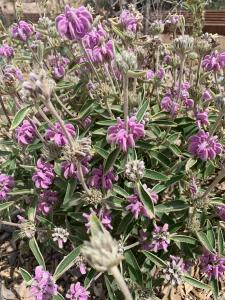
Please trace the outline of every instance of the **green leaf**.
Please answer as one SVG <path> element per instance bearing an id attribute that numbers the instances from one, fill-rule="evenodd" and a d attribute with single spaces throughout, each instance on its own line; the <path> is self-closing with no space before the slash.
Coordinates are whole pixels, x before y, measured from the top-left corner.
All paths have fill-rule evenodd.
<path id="1" fill-rule="evenodd" d="M 113 190 L 113 192 L 120 195 L 121 196 L 125 197 L 125 198 L 129 196 L 129 194 L 121 187 L 117 185 L 114 185 Z"/>
<path id="2" fill-rule="evenodd" d="M 182 155 L 182 153 L 178 147 L 179 146 L 177 146 L 173 144 L 172 144 L 168 146 L 169 148 L 172 152 L 173 153 L 177 156 L 178 156 L 178 157 Z"/>
<path id="3" fill-rule="evenodd" d="M 26 195 L 32 194 L 33 196 L 34 192 L 34 189 L 22 189 L 18 190 L 15 190 L 11 192 L 7 193 L 11 196 L 23 195 L 28 194 Z"/>
<path id="4" fill-rule="evenodd" d="M 4 210 L 8 208 L 14 204 L 14 202 L 12 201 L 8 202 L 6 202 L 0 203 L 0 211 Z"/>
<path id="5" fill-rule="evenodd" d="M 157 266 L 163 268 L 167 267 L 167 266 L 166 262 L 165 262 L 157 256 L 152 253 L 148 251 L 143 251 L 143 254 L 149 259 Z"/>
<path id="6" fill-rule="evenodd" d="M 168 157 L 163 154 L 162 153 L 155 150 L 150 150 L 149 153 L 151 159 L 151 156 L 155 158 L 158 162 L 159 160 L 159 163 L 165 167 L 168 167 L 169 166 L 171 162 Z"/>
<path id="7" fill-rule="evenodd" d="M 142 121 L 143 117 L 144 117 L 145 113 L 147 110 L 149 105 L 149 101 L 145 100 L 147 101 L 144 101 L 144 102 L 138 111 L 136 115 L 136 119 L 138 123 L 139 122 Z"/>
<path id="8" fill-rule="evenodd" d="M 183 280 L 189 284 L 197 288 L 204 289 L 210 289 L 210 286 L 188 275 L 182 275 Z"/>
<path id="9" fill-rule="evenodd" d="M 94 148 L 97 153 L 102 157 L 105 159 L 107 159 L 108 155 L 108 152 L 105 150 L 99 147 L 95 146 Z"/>
<path id="10" fill-rule="evenodd" d="M 187 172 L 196 164 L 198 160 L 197 159 L 189 158 L 185 166 L 185 171 Z"/>
<path id="11" fill-rule="evenodd" d="M 208 251 L 213 252 L 214 252 L 213 246 L 211 244 L 206 234 L 205 233 L 200 231 L 201 232 L 196 232 L 196 234 L 198 238 L 201 243 Z"/>
<path id="12" fill-rule="evenodd" d="M 84 287 L 87 288 L 87 287 L 93 279 L 95 277 L 96 271 L 93 269 L 91 269 L 85 277 L 84 283 Z"/>
<path id="13" fill-rule="evenodd" d="M 105 120 L 103 121 L 99 121 L 95 123 L 95 124 L 103 126 L 111 126 L 116 124 L 118 122 L 115 120 Z"/>
<path id="14" fill-rule="evenodd" d="M 124 254 L 128 268 L 129 275 L 131 280 L 132 280 L 140 285 L 142 285 L 142 273 L 137 261 L 134 255 L 130 249 L 128 252 L 127 250 Z"/>
<path id="15" fill-rule="evenodd" d="M 223 232 L 220 227 L 218 230 L 218 251 L 219 255 L 224 255 L 224 241 Z"/>
<path id="16" fill-rule="evenodd" d="M 156 205 L 155 208 L 156 213 L 167 213 L 171 212 L 180 211 L 188 209 L 188 204 L 183 201 L 179 200 L 174 200 L 176 201 L 173 201 L 163 204 Z"/>
<path id="17" fill-rule="evenodd" d="M 34 222 L 36 214 L 36 208 L 37 204 L 35 199 L 33 199 L 33 200 L 30 207 L 29 206 L 28 213 L 28 220 Z"/>
<path id="18" fill-rule="evenodd" d="M 208 219 L 207 221 L 207 237 L 209 241 L 213 248 L 215 248 L 216 243 L 216 239 L 214 231 L 212 225 Z"/>
<path id="19" fill-rule="evenodd" d="M 76 182 L 74 178 L 72 179 L 70 179 L 67 184 L 67 187 L 65 196 L 63 201 L 63 205 L 67 204 L 72 198 L 74 192 L 76 188 Z"/>
<path id="20" fill-rule="evenodd" d="M 219 296 L 219 287 L 218 280 L 216 279 L 212 279 L 214 280 L 211 280 L 210 284 L 214 297 L 214 298 L 212 299 L 217 300 Z"/>
<path id="21" fill-rule="evenodd" d="M 92 215 L 91 215 L 90 219 L 89 223 L 90 221 L 90 227 L 92 236 L 96 235 L 100 231 L 104 232 L 104 228 L 97 216 L 94 214 Z"/>
<path id="22" fill-rule="evenodd" d="M 107 159 L 106 160 L 104 164 L 104 174 L 107 174 L 109 171 L 113 166 L 114 165 L 117 158 L 120 152 L 120 149 L 117 148 L 115 149 L 109 154 Z"/>
<path id="23" fill-rule="evenodd" d="M 117 299 L 114 292 L 112 287 L 111 284 L 111 283 L 108 278 L 107 275 L 104 275 L 104 277 L 108 293 L 108 295 L 110 299 L 111 300 L 115 300 Z"/>
<path id="24" fill-rule="evenodd" d="M 23 279 L 26 283 L 29 283 L 32 279 L 32 277 L 29 272 L 22 268 L 19 268 L 19 271 Z"/>
<path id="25" fill-rule="evenodd" d="M 88 99 L 81 108 L 78 114 L 78 117 L 82 119 L 83 118 L 87 116 L 92 110 L 94 106 L 94 102 L 93 101 Z"/>
<path id="26" fill-rule="evenodd" d="M 197 242 L 198 241 L 194 238 L 189 236 L 183 235 L 174 235 L 170 236 L 170 239 L 176 242 L 178 242 L 190 244 L 195 245 Z"/>
<path id="27" fill-rule="evenodd" d="M 168 176 L 165 175 L 159 172 L 153 170 L 147 169 L 146 169 L 144 177 L 147 178 L 154 180 L 161 181 L 166 181 L 168 180 Z"/>
<path id="28" fill-rule="evenodd" d="M 33 238 L 29 240 L 29 246 L 31 250 L 39 265 L 43 266 L 44 269 L 46 269 L 44 259 L 40 251 L 39 247 L 35 238 Z"/>
<path id="29" fill-rule="evenodd" d="M 12 130 L 18 127 L 24 119 L 28 114 L 31 107 L 32 106 L 28 105 L 24 107 L 17 112 L 12 122 L 11 127 Z"/>
<path id="30" fill-rule="evenodd" d="M 154 206 L 154 205 L 148 193 L 143 186 L 140 181 L 139 185 L 138 183 L 137 186 L 137 188 L 140 199 L 144 205 L 145 208 L 150 218 L 154 218 L 155 213 Z"/>
<path id="31" fill-rule="evenodd" d="M 55 281 L 59 279 L 65 272 L 73 266 L 77 257 L 80 253 L 81 246 L 80 248 L 80 246 L 70 252 L 67 256 L 65 256 L 61 262 L 60 262 L 55 271 L 53 276 L 55 280 Z"/>
<path id="32" fill-rule="evenodd" d="M 53 296 L 53 300 L 65 300 L 65 299 L 60 293 L 56 293 L 58 294 Z"/>

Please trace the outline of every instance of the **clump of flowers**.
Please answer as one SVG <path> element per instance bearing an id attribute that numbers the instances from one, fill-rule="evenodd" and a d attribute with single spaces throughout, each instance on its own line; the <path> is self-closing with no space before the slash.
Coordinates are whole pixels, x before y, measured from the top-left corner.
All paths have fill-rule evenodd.
<path id="1" fill-rule="evenodd" d="M 34 32 L 32 25 L 31 25 L 25 21 L 22 20 L 18 23 L 13 25 L 12 27 L 12 31 L 11 31 L 13 39 L 14 38 L 20 40 L 24 42 L 25 42 L 31 37 Z"/>
<path id="2" fill-rule="evenodd" d="M 182 276 L 185 271 L 185 265 L 183 259 L 177 256 L 174 256 L 170 255 L 170 258 L 168 262 L 167 263 L 167 267 L 163 269 L 163 275 L 165 283 L 171 284 L 173 286 L 177 286 L 181 284 L 182 284 L 183 281 Z"/>
<path id="3" fill-rule="evenodd" d="M 30 121 L 26 120 L 24 120 L 21 126 L 17 127 L 16 130 L 16 136 L 17 140 L 20 145 L 25 146 L 30 144 L 33 142 L 37 135 L 36 136 L 36 131 L 34 126 Z"/>
<path id="4" fill-rule="evenodd" d="M 201 271 L 206 274 L 209 280 L 213 279 L 211 278 L 217 279 L 221 279 L 224 277 L 225 267 L 225 258 L 221 257 L 220 257 L 216 254 L 211 253 L 207 251 L 205 251 L 203 255 L 200 257 Z"/>
<path id="5" fill-rule="evenodd" d="M 48 61 L 51 68 L 52 68 L 52 72 L 53 76 L 57 79 L 60 79 L 64 77 L 66 70 L 67 64 L 68 66 L 69 60 L 65 57 L 64 57 L 60 54 L 56 54 L 58 55 L 52 55 L 48 57 Z"/>
<path id="6" fill-rule="evenodd" d="M 7 44 L 3 44 L 0 48 L 0 56 L 3 57 L 10 59 L 13 58 L 14 54 L 14 49 L 10 46 Z"/>
<path id="7" fill-rule="evenodd" d="M 33 182 L 34 182 L 36 187 L 39 188 L 44 189 L 48 189 L 52 184 L 54 180 L 55 176 L 54 170 L 52 165 L 49 163 L 44 162 L 42 159 L 38 159 L 34 174 L 32 177 Z"/>
<path id="8" fill-rule="evenodd" d="M 115 182 L 118 180 L 118 176 L 114 174 L 113 170 L 109 170 L 106 175 L 105 173 L 104 175 L 104 171 L 102 166 L 93 169 L 89 178 L 88 181 L 89 186 L 93 187 L 97 189 L 98 189 L 102 188 L 107 190 L 112 188 L 113 186 L 113 182 Z"/>
<path id="9" fill-rule="evenodd" d="M 42 266 L 37 266 L 35 269 L 35 275 L 32 281 L 30 288 L 30 294 L 35 297 L 35 300 L 38 300 L 43 299 L 48 300 L 52 299 L 53 296 L 57 294 L 57 291 L 58 287 L 55 283 L 53 279 L 53 278 L 49 272 L 44 270 Z"/>
<path id="10" fill-rule="evenodd" d="M 58 199 L 58 192 L 56 191 L 48 190 L 44 190 L 39 196 L 38 200 L 38 204 L 37 209 L 38 213 L 40 213 L 46 216 L 52 211 L 54 205 L 57 203 Z"/>
<path id="11" fill-rule="evenodd" d="M 134 182 L 139 180 L 143 178 L 145 170 L 145 165 L 143 161 L 139 160 L 129 161 L 125 166 L 125 175 L 129 180 L 134 181 Z"/>
<path id="12" fill-rule="evenodd" d="M 154 227 L 152 235 L 152 242 L 150 246 L 150 250 L 151 249 L 155 252 L 157 252 L 162 249 L 166 252 L 168 247 L 170 243 L 168 228 L 169 228 L 168 224 L 165 224 L 161 227 L 155 224 L 154 223 Z"/>
<path id="13" fill-rule="evenodd" d="M 203 61 L 202 63 L 202 67 L 207 71 L 213 71 L 217 72 L 223 69 L 225 65 L 225 53 L 220 53 L 216 51 L 210 54 L 205 56 Z"/>
<path id="14" fill-rule="evenodd" d="M 66 298 L 70 300 L 87 300 L 89 297 L 89 292 L 82 286 L 80 282 L 75 283 L 77 284 L 71 284 L 70 288 L 66 295 Z"/>
<path id="15" fill-rule="evenodd" d="M 62 147 L 68 144 L 68 140 L 59 122 L 57 122 L 54 126 L 54 128 L 48 128 L 46 132 L 45 137 L 48 141 L 50 141 L 54 142 L 57 146 Z M 75 129 L 73 125 L 71 124 L 65 124 L 65 128 L 66 128 L 68 134 L 72 137 L 76 136 L 75 135 Z"/>
<path id="16" fill-rule="evenodd" d="M 209 133 L 204 131 L 205 130 L 201 130 L 195 135 L 190 137 L 188 141 L 188 151 L 193 155 L 199 158 L 204 161 L 209 160 L 215 159 L 216 155 L 219 155 L 222 151 L 222 146 L 218 141 L 217 137 L 215 136 L 210 136 L 210 134 Z"/>
<path id="17" fill-rule="evenodd" d="M 85 227 L 86 227 L 88 232 L 90 231 L 91 225 L 90 221 L 92 216 L 95 215 L 98 217 L 104 227 L 108 230 L 112 230 L 113 228 L 111 223 L 112 221 L 112 217 L 109 210 L 105 209 L 101 209 L 97 212 L 92 209 L 91 208 L 90 213 L 83 213 L 83 217 L 88 221 L 85 223 Z"/>
<path id="18" fill-rule="evenodd" d="M 77 165 L 68 161 L 63 161 L 61 164 L 61 168 L 63 172 L 63 174 L 66 179 L 70 178 L 74 178 L 79 179 L 79 174 L 77 169 Z M 89 170 L 89 163 L 91 159 L 91 157 L 89 156 L 87 156 L 80 161 L 80 162 L 83 174 L 85 175 L 88 174 Z"/>
<path id="19" fill-rule="evenodd" d="M 11 191 L 14 186 L 14 181 L 13 177 L 2 173 L 0 173 L 0 200 L 5 200 L 7 197 L 9 192 Z"/>
<path id="20" fill-rule="evenodd" d="M 117 120 L 117 124 L 110 127 L 109 128 L 107 132 L 107 139 L 108 143 L 118 145 L 119 149 L 125 152 L 130 148 L 134 148 L 135 146 L 135 141 L 139 140 L 140 138 L 144 137 L 144 125 L 136 122 L 135 117 L 132 117 L 127 119 L 127 130 L 126 127 L 126 123 L 125 121 L 120 119 L 119 117 Z"/>

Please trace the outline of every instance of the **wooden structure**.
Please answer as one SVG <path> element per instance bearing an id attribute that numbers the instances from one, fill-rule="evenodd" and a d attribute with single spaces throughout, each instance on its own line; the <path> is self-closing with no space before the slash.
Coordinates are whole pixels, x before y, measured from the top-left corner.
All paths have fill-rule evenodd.
<path id="1" fill-rule="evenodd" d="M 213 33 L 217 33 L 221 35 L 225 35 L 225 10 L 219 10 L 217 11 L 209 10 L 204 12 L 204 31 L 206 32 Z"/>

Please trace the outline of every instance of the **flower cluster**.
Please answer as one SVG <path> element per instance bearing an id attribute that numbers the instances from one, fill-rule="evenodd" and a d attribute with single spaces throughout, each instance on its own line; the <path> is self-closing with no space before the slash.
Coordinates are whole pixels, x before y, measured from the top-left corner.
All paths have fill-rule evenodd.
<path id="1" fill-rule="evenodd" d="M 97 189 L 98 189 L 102 188 L 107 190 L 112 189 L 113 185 L 113 181 L 114 182 L 118 180 L 118 176 L 114 174 L 113 170 L 109 170 L 106 175 L 105 173 L 104 175 L 104 171 L 102 166 L 93 169 L 90 176 L 88 180 L 88 185 Z"/>
<path id="2" fill-rule="evenodd" d="M 9 58 L 7 59 L 13 58 L 14 54 L 14 49 L 10 46 L 7 44 L 3 44 L 0 48 L 0 56 L 2 57 Z"/>
<path id="3" fill-rule="evenodd" d="M 80 282 L 75 283 L 77 284 L 71 284 L 70 288 L 66 295 L 66 298 L 70 300 L 88 300 L 89 296 L 89 292 L 82 286 Z"/>
<path id="4" fill-rule="evenodd" d="M 92 209 L 91 208 L 90 213 L 83 213 L 83 217 L 88 221 L 85 224 L 85 228 L 86 226 L 88 233 L 91 227 L 91 217 L 94 215 L 96 215 L 99 219 L 104 227 L 108 230 L 112 230 L 113 228 L 111 224 L 112 220 L 112 218 L 109 211 L 106 209 L 101 209 L 97 212 Z"/>
<path id="5" fill-rule="evenodd" d="M 68 65 L 69 61 L 68 59 L 64 57 L 60 54 L 56 54 L 58 55 L 52 55 L 48 57 L 48 62 L 52 70 L 52 75 L 53 73 L 54 78 L 59 79 L 63 78 L 65 74 L 67 65 Z"/>
<path id="6" fill-rule="evenodd" d="M 16 136 L 17 140 L 20 145 L 25 146 L 32 143 L 36 137 L 36 131 L 34 126 L 30 121 L 26 120 L 24 120 L 21 126 L 17 127 L 16 130 Z"/>
<path id="7" fill-rule="evenodd" d="M 125 121 L 120 119 L 119 117 L 117 120 L 117 124 L 112 126 L 108 128 L 107 135 L 107 139 L 108 143 L 118 145 L 119 149 L 125 152 L 130 148 L 134 148 L 135 146 L 135 141 L 139 140 L 139 139 L 144 137 L 145 134 L 144 129 L 144 125 L 136 122 L 135 117 L 132 117 L 127 119 L 127 129 L 126 127 L 126 123 Z"/>
<path id="8" fill-rule="evenodd" d="M 56 283 L 55 285 L 53 278 L 49 272 L 44 270 L 42 266 L 37 266 L 35 269 L 35 275 L 32 281 L 30 289 L 30 294 L 35 297 L 35 300 L 48 300 L 52 299 L 53 296 L 57 294 L 57 291 L 58 287 Z"/>
<path id="9" fill-rule="evenodd" d="M 58 192 L 56 191 L 48 190 L 44 190 L 39 196 L 38 200 L 37 211 L 37 212 L 42 214 L 46 216 L 52 211 L 53 207 L 58 200 Z"/>
<path id="10" fill-rule="evenodd" d="M 221 257 L 220 257 L 216 254 L 211 253 L 207 251 L 205 251 L 203 255 L 200 257 L 201 271 L 206 274 L 209 280 L 211 280 L 211 278 L 218 279 L 222 278 L 224 277 L 225 267 L 225 258 Z"/>
<path id="11" fill-rule="evenodd" d="M 8 194 L 12 189 L 14 186 L 14 181 L 13 177 L 5 174 L 0 173 L 0 200 L 5 200 L 7 198 Z"/>
<path id="12" fill-rule="evenodd" d="M 12 33 L 13 38 L 20 40 L 24 42 L 25 42 L 31 37 L 34 32 L 32 25 L 31 25 L 25 21 L 22 20 L 18 23 L 13 25 L 11 33 Z"/>
<path id="13" fill-rule="evenodd" d="M 68 144 L 68 140 L 66 136 L 65 137 L 65 133 L 59 122 L 57 122 L 56 124 L 55 122 L 54 128 L 48 128 L 45 134 L 46 141 L 47 140 L 53 142 L 57 145 L 57 146 L 62 147 Z M 69 135 L 72 137 L 76 136 L 75 135 L 75 129 L 73 125 L 71 124 L 65 124 L 65 128 L 67 131 L 68 135 Z"/>
<path id="14" fill-rule="evenodd" d="M 39 188 L 44 189 L 48 189 L 52 184 L 54 180 L 55 176 L 54 170 L 53 166 L 49 163 L 44 162 L 42 159 L 38 159 L 34 174 L 32 177 L 33 182 L 34 182 L 36 187 Z"/>
<path id="15" fill-rule="evenodd" d="M 212 71 L 217 72 L 223 69 L 225 65 L 225 53 L 219 53 L 216 51 L 210 54 L 205 56 L 203 61 L 202 63 L 202 67 L 207 71 Z"/>

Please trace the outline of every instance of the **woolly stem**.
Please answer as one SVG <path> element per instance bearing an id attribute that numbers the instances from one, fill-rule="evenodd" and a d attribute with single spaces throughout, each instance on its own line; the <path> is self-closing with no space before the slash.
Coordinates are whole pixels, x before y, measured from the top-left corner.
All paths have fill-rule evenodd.
<path id="1" fill-rule="evenodd" d="M 11 121 L 8 114 L 7 110 L 4 104 L 4 102 L 1 96 L 0 97 L 0 103 L 5 116 L 8 122 L 9 126 L 11 126 Z"/>
<path id="2" fill-rule="evenodd" d="M 74 116 L 67 108 L 62 102 L 56 93 L 55 92 L 55 97 L 58 103 L 65 111 L 70 117 L 74 118 Z"/>
<path id="3" fill-rule="evenodd" d="M 129 290 L 123 277 L 118 269 L 118 267 L 116 266 L 112 266 L 114 267 L 109 268 L 109 272 L 111 272 L 115 279 L 118 285 L 124 296 L 125 300 L 133 300 L 133 299 Z"/>
<path id="4" fill-rule="evenodd" d="M 80 182 L 84 189 L 88 196 L 89 195 L 90 197 L 91 193 L 87 186 L 85 182 L 83 173 L 82 166 L 80 162 L 78 162 L 77 165 L 78 177 L 80 181 Z"/>
<path id="5" fill-rule="evenodd" d="M 123 91 L 124 107 L 124 117 L 126 128 L 127 130 L 128 128 L 128 118 L 129 104 L 128 87 L 129 80 L 127 74 L 124 74 L 123 79 Z"/>
<path id="6" fill-rule="evenodd" d="M 202 196 L 201 199 L 207 199 L 208 196 L 211 192 L 216 186 L 225 176 L 225 168 L 224 165 L 216 177 L 213 181 L 209 186 Z"/>
<path id="7" fill-rule="evenodd" d="M 108 78 L 110 82 L 114 93 L 116 93 L 116 89 L 113 81 L 110 73 L 107 65 L 105 63 L 104 65 L 104 69 Z"/>
<path id="8" fill-rule="evenodd" d="M 210 132 L 210 136 L 212 136 L 218 127 L 221 123 L 222 119 L 224 115 L 223 109 L 222 111 L 220 111 L 216 121 L 213 127 L 211 128 L 210 129 L 209 134 Z"/>
<path id="9" fill-rule="evenodd" d="M 202 57 L 201 57 L 198 64 L 197 75 L 196 86 L 196 90 L 199 84 L 200 74 L 202 62 Z"/>
<path id="10" fill-rule="evenodd" d="M 177 100 L 180 100 L 181 92 L 181 86 L 183 78 L 183 75 L 185 63 L 185 54 L 182 58 L 181 56 L 180 72 L 179 77 L 178 89 Z"/>

